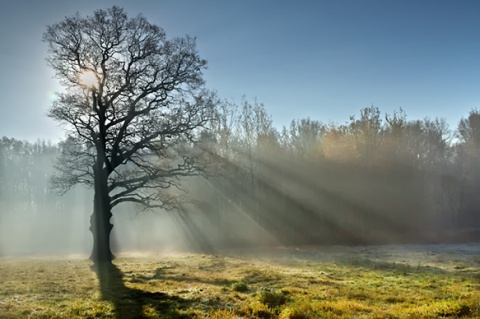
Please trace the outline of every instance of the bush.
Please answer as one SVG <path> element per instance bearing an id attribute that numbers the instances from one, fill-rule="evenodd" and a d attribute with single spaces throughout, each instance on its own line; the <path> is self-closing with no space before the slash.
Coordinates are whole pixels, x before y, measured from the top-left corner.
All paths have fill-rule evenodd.
<path id="1" fill-rule="evenodd" d="M 241 281 L 233 284 L 232 289 L 233 290 L 237 292 L 246 292 L 248 290 L 248 286 L 245 282 Z"/>
<path id="2" fill-rule="evenodd" d="M 239 313 L 246 316 L 251 317 L 265 319 L 270 319 L 274 317 L 274 315 L 268 307 L 260 302 L 256 300 L 255 300 L 246 305 L 239 310 Z"/>
<path id="3" fill-rule="evenodd" d="M 284 304 L 288 301 L 288 298 L 283 292 L 279 291 L 275 291 L 265 290 L 260 293 L 260 296 L 259 301 L 264 304 L 271 308 L 280 306 Z"/>

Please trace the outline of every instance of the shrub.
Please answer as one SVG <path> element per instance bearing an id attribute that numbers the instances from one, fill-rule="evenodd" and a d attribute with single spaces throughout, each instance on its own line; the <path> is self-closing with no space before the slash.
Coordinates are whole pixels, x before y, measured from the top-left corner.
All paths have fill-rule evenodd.
<path id="1" fill-rule="evenodd" d="M 255 300 L 246 305 L 239 310 L 239 313 L 246 316 L 251 317 L 265 319 L 270 319 L 275 316 L 274 315 L 266 305 L 256 300 Z"/>
<path id="2" fill-rule="evenodd" d="M 259 301 L 264 304 L 271 308 L 273 307 L 277 307 L 284 304 L 288 301 L 288 298 L 283 292 L 279 291 L 275 291 L 265 290 L 260 293 Z"/>
<path id="3" fill-rule="evenodd" d="M 248 290 L 248 286 L 245 282 L 241 281 L 233 284 L 232 289 L 237 292 L 246 292 Z"/>

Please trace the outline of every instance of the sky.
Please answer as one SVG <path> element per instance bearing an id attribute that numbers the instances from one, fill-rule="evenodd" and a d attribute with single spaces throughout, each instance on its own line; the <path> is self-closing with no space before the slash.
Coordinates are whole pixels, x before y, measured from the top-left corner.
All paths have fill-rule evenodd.
<path id="1" fill-rule="evenodd" d="M 327 123 L 343 124 L 353 115 L 358 115 L 361 109 L 373 105 L 386 114 L 403 107 L 409 119 L 444 117 L 454 130 L 460 119 L 467 116 L 470 110 L 480 107 L 480 1 L 412 0 L 391 0 L 281 1 L 277 0 L 207 1 L 149 1 L 145 0 L 133 1 L 50 1 L 0 0 L 0 135 L 30 141 L 41 139 L 57 142 L 64 137 L 63 129 L 46 115 L 55 91 L 62 90 L 46 63 L 47 47 L 41 40 L 47 25 L 57 22 L 77 12 L 83 15 L 92 14 L 94 10 L 119 5 L 132 17 L 141 13 L 151 22 L 163 28 L 169 37 L 189 35 L 197 38 L 197 45 L 201 56 L 208 61 L 208 68 L 204 73 L 207 88 L 217 91 L 221 98 L 240 102 L 242 96 L 263 103 L 278 129 L 292 120 L 309 117 Z"/>

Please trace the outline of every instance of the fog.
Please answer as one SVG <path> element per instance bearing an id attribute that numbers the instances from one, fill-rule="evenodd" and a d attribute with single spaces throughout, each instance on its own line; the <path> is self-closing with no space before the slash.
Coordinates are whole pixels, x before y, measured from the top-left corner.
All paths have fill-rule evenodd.
<path id="1" fill-rule="evenodd" d="M 295 120 L 280 133 L 273 126 L 270 118 L 261 105 L 252 105 L 247 102 L 240 106 L 223 104 L 222 120 L 203 135 L 197 149 L 210 176 L 185 177 L 181 182 L 182 190 L 174 189 L 161 190 L 182 198 L 182 208 L 168 212 L 160 209 L 144 211 L 138 205 L 122 204 L 113 209 L 112 252 L 192 250 L 210 252 L 226 248 L 273 245 L 434 243 L 465 242 L 479 240 L 480 140 L 477 129 L 479 114 L 474 110 L 460 124 L 457 130 L 449 130 L 441 120 L 407 120 L 405 114 L 396 114 L 383 121 L 379 110 L 372 107 L 361 111 L 359 119 L 352 118 L 348 125 L 328 125 L 309 119 Z M 75 254 L 89 255 L 92 247 L 92 237 L 89 228 L 93 204 L 93 192 L 78 185 L 62 195 L 54 192 L 49 183 L 59 153 L 58 146 L 41 141 L 30 143 L 3 137 L 0 146 L 0 255 Z M 453 143 L 451 136 L 458 136 Z"/>
<path id="2" fill-rule="evenodd" d="M 78 185 L 63 195 L 54 192 L 50 187 L 49 178 L 54 171 L 54 166 L 58 152 L 57 147 L 44 142 L 28 143 L 12 139 L 3 138 L 0 168 L 0 202 L 1 206 L 0 223 L 0 255 L 72 254 L 91 254 L 92 236 L 89 229 L 93 198 L 92 191 Z M 139 215 L 140 207 L 121 205 L 114 210 L 112 239 L 114 243 L 113 251 L 186 249 L 186 242 L 175 219 L 165 212 L 144 212 Z"/>
<path id="3" fill-rule="evenodd" d="M 49 194 L 48 204 L 42 205 L 29 205 L 2 200 L 2 213 L 0 227 L 0 255 L 28 255 L 79 254 L 86 255 L 91 253 L 93 239 L 89 230 L 93 193 L 89 190 L 78 187 L 63 196 Z M 138 208 L 126 205 L 113 210 L 112 250 L 116 252 L 123 251 L 156 251 L 183 250 L 187 249 L 187 243 L 182 236 L 180 228 L 171 215 L 165 212 L 144 212 L 140 214 L 137 212 Z"/>
<path id="4" fill-rule="evenodd" d="M 93 204 L 93 190 L 78 185 L 64 194 L 58 194 L 51 187 L 49 179 L 55 170 L 54 166 L 59 153 L 56 146 L 42 141 L 34 143 L 24 142 L 10 138 L 2 138 L 1 148 L 0 177 L 2 182 L 0 188 L 0 255 L 35 255 L 78 254 L 88 256 L 91 252 L 93 241 L 89 227 Z M 188 213 L 176 211 L 152 210 L 144 211 L 138 205 L 122 204 L 114 208 L 112 220 L 114 227 L 111 235 L 113 252 L 127 252 L 138 251 L 147 252 L 191 250 L 209 252 L 222 246 L 224 232 L 218 229 L 222 221 L 217 215 L 197 213 L 192 205 Z M 261 237 L 262 230 L 248 219 L 243 221 L 244 227 L 238 228 L 238 240 L 252 244 Z M 205 179 L 202 183 L 209 184 Z M 229 225 L 234 221 L 230 218 Z"/>

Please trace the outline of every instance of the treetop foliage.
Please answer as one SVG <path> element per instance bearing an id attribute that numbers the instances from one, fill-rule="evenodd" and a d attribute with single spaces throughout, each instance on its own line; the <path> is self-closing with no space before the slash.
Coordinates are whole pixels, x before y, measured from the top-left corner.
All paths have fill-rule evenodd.
<path id="1" fill-rule="evenodd" d="M 202 70 L 206 67 L 206 61 L 199 56 L 194 38 L 188 37 L 168 39 L 163 29 L 150 23 L 142 15 L 130 19 L 122 8 L 115 6 L 105 10 L 98 10 L 91 16 L 82 17 L 78 13 L 48 27 L 43 37 L 49 48 L 49 55 L 47 61 L 66 90 L 52 106 L 48 116 L 66 125 L 67 137 L 62 146 L 62 154 L 58 167 L 59 173 L 54 179 L 54 184 L 61 190 L 66 190 L 79 182 L 93 186 L 95 175 L 93 163 L 100 158 L 103 163 L 104 173 L 108 176 L 109 192 L 116 192 L 112 197 L 112 207 L 123 201 L 132 201 L 149 206 L 156 204 L 168 206 L 167 200 L 154 191 L 144 193 L 140 190 L 166 188 L 176 184 L 176 177 L 193 174 L 202 168 L 196 164 L 196 158 L 185 152 L 185 146 L 196 141 L 200 131 L 214 116 L 214 95 L 203 88 Z M 82 83 L 86 72 L 93 74 L 93 83 Z"/>

